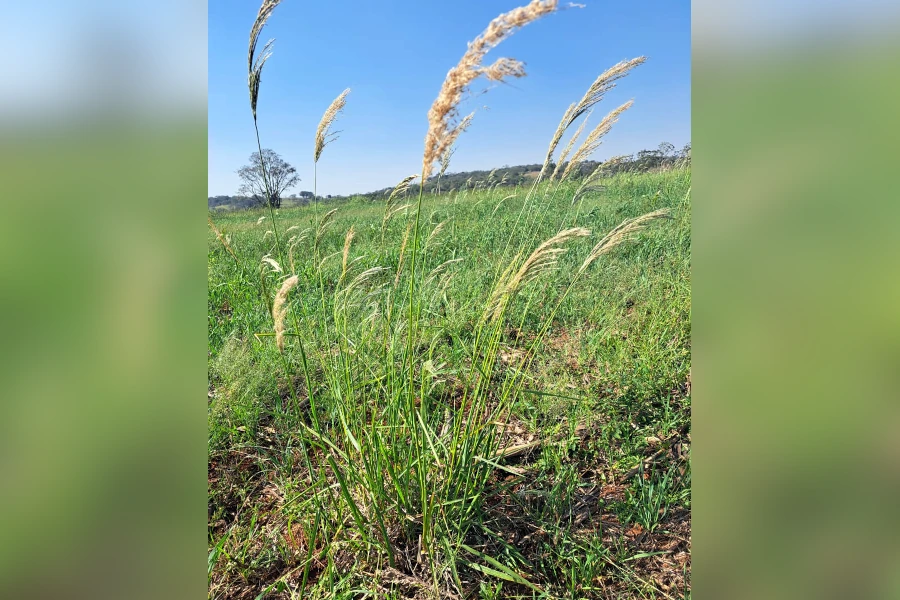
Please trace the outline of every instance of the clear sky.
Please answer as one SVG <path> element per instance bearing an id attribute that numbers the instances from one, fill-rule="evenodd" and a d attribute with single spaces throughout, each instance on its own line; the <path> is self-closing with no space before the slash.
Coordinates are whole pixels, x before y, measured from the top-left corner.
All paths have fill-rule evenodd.
<path id="1" fill-rule="evenodd" d="M 527 2 L 523 0 L 394 0 L 390 2 L 282 0 L 262 34 L 260 44 L 275 37 L 274 52 L 263 72 L 258 111 L 263 148 L 271 148 L 296 167 L 302 180 L 293 192 L 313 189 L 313 137 L 323 111 L 344 88 L 352 88 L 345 111 L 336 125 L 341 137 L 325 149 L 318 168 L 318 192 L 323 195 L 365 192 L 387 187 L 420 170 L 428 111 L 449 69 L 457 63 L 471 41 L 498 15 Z M 691 17 L 689 0 L 653 0 L 634 2 L 582 0 L 586 7 L 565 9 L 524 27 L 488 54 L 488 63 L 504 55 L 526 62 L 527 77 L 488 88 L 480 81 L 462 107 L 463 115 L 477 109 L 472 126 L 460 139 L 449 172 L 542 162 L 550 139 L 567 105 L 578 100 L 597 76 L 618 61 L 645 54 L 649 61 L 630 72 L 596 109 L 588 128 L 624 101 L 634 99 L 634 106 L 623 114 L 593 158 L 601 159 L 655 147 L 665 140 L 679 148 L 690 141 Z M 253 0 L 217 0 L 208 4 L 208 51 L 209 195 L 234 195 L 241 184 L 235 172 L 256 148 L 247 89 L 247 42 L 260 3 Z"/>

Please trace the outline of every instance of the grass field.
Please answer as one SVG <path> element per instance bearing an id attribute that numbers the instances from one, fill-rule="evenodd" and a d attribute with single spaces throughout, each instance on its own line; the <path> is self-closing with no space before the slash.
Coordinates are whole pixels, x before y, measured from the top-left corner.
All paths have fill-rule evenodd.
<path id="1" fill-rule="evenodd" d="M 418 597 L 677 598 L 690 596 L 690 169 L 620 174 L 572 203 L 579 182 L 541 183 L 535 190 L 488 186 L 423 197 L 416 241 L 416 196 L 255 212 L 213 213 L 208 245 L 209 419 L 209 597 L 214 598 L 409 598 Z M 654 220 L 581 270 L 584 261 L 605 235 L 627 219 L 668 208 L 672 218 Z M 272 313 L 281 318 L 281 335 L 276 339 Z M 571 234 L 542 247 L 564 229 Z"/>

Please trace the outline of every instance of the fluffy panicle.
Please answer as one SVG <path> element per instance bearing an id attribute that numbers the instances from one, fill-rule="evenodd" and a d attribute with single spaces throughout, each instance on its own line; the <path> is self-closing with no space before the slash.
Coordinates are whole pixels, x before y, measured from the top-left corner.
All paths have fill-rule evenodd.
<path id="1" fill-rule="evenodd" d="M 395 206 L 396 199 L 403 196 L 407 192 L 412 181 L 418 177 L 418 173 L 406 177 L 394 187 L 387 199 L 382 224 L 382 239 L 383 239 L 388 223 L 395 214 L 409 207 L 409 204 L 399 206 Z"/>
<path id="2" fill-rule="evenodd" d="M 579 274 L 585 271 L 593 261 L 619 245 L 630 240 L 650 223 L 656 220 L 672 218 L 668 209 L 660 209 L 625 221 L 608 233 L 591 251 L 578 270 Z"/>
<path id="3" fill-rule="evenodd" d="M 525 75 L 524 66 L 514 59 L 502 58 L 488 66 L 483 66 L 482 62 L 489 51 L 500 43 L 516 30 L 533 21 L 556 10 L 558 6 L 558 0 L 533 0 L 527 6 L 517 8 L 494 19 L 485 31 L 472 42 L 458 64 L 448 72 L 439 94 L 428 113 L 429 129 L 426 135 L 423 159 L 422 181 L 426 181 L 430 175 L 435 161 L 440 159 L 461 133 L 461 123 L 457 123 L 458 106 L 465 92 L 473 81 L 482 75 L 493 81 L 500 81 L 507 77 L 521 77 Z"/>
<path id="4" fill-rule="evenodd" d="M 248 51 L 248 83 L 252 113 L 255 122 L 257 115 L 257 103 L 262 70 L 265 63 L 271 55 L 271 50 L 274 40 L 269 40 L 259 54 L 257 54 L 257 47 L 260 35 L 267 21 L 280 0 L 264 0 L 261 6 L 257 17 L 251 30 Z"/>
<path id="5" fill-rule="evenodd" d="M 319 123 L 316 133 L 315 139 L 314 162 L 318 162 L 325 146 L 336 139 L 337 132 L 331 132 L 331 127 L 340 113 L 346 105 L 346 97 L 351 92 L 349 88 L 343 91 L 331 104 L 325 112 Z"/>
<path id="6" fill-rule="evenodd" d="M 582 144 L 576 151 L 563 172 L 561 179 L 564 180 L 574 169 L 578 167 L 593 154 L 602 142 L 602 138 L 606 135 L 622 113 L 633 105 L 633 101 L 629 101 L 608 114 L 595 129 L 591 131 Z"/>
<path id="7" fill-rule="evenodd" d="M 271 267 L 274 272 L 281 273 L 283 272 L 283 270 L 279 263 L 272 258 L 268 255 L 265 255 L 261 260 L 261 264 L 267 264 Z"/>
<path id="8" fill-rule="evenodd" d="M 641 56 L 633 59 L 620 62 L 600 75 L 592 84 L 578 103 L 570 105 L 564 114 L 551 141 L 540 175 L 544 176 L 549 168 L 555 150 L 567 129 L 581 116 L 602 100 L 606 92 L 615 87 L 615 82 L 628 74 L 630 70 L 646 61 L 646 57 Z"/>
<path id="9" fill-rule="evenodd" d="M 401 196 L 406 193 L 410 185 L 418 176 L 418 174 L 414 174 L 404 178 L 401 182 L 397 184 L 390 193 L 387 202 L 388 206 L 392 205 L 396 197 Z"/>
<path id="10" fill-rule="evenodd" d="M 501 278 L 489 302 L 484 317 L 493 319 L 499 317 L 510 300 L 521 288 L 543 272 L 554 267 L 561 255 L 565 253 L 567 249 L 558 247 L 576 238 L 588 237 L 591 233 L 589 229 L 582 228 L 572 228 L 561 231 L 540 245 L 525 261 L 518 270 L 512 273 L 511 269 L 507 269 L 507 275 Z"/>
<path id="11" fill-rule="evenodd" d="M 286 303 L 289 292 L 292 288 L 296 286 L 299 280 L 297 276 L 295 275 L 285 280 L 275 297 L 272 307 L 272 314 L 275 326 L 276 342 L 279 351 L 283 352 L 284 346 L 285 318 L 287 311 Z"/>
<path id="12" fill-rule="evenodd" d="M 343 280 L 345 276 L 347 271 L 349 252 L 352 241 L 355 235 L 355 230 L 352 224 L 346 235 L 343 249 L 342 258 L 342 271 L 340 279 Z"/>

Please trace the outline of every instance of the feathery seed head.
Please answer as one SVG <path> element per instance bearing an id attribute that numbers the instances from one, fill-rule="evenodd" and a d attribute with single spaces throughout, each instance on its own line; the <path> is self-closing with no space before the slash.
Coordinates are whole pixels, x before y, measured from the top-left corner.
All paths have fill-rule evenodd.
<path id="1" fill-rule="evenodd" d="M 282 268 L 279 263 L 272 258 L 268 254 L 261 259 L 261 265 L 265 263 L 266 264 L 270 265 L 273 271 L 279 273 L 283 272 Z"/>
<path id="2" fill-rule="evenodd" d="M 248 83 L 252 113 L 255 122 L 257 115 L 257 103 L 262 70 L 265 63 L 271 55 L 271 50 L 274 40 L 269 40 L 264 46 L 261 53 L 256 53 L 259 37 L 267 21 L 280 0 L 264 0 L 251 30 L 248 51 Z"/>
<path id="3" fill-rule="evenodd" d="M 628 74 L 630 70 L 646 61 L 646 57 L 641 56 L 636 58 L 618 63 L 600 75 L 592 84 L 578 103 L 570 105 L 564 114 L 551 141 L 540 176 L 544 175 L 548 169 L 555 151 L 566 130 L 581 116 L 602 100 L 606 92 L 615 87 L 615 82 Z"/>
<path id="4" fill-rule="evenodd" d="M 457 65 L 449 71 L 437 97 L 428 113 L 429 129 L 426 135 L 423 158 L 422 181 L 426 181 L 430 175 L 435 161 L 440 159 L 461 133 L 460 124 L 455 122 L 458 116 L 458 106 L 465 92 L 474 80 L 483 75 L 490 81 L 500 81 L 507 77 L 523 77 L 525 73 L 522 63 L 509 58 L 500 59 L 486 68 L 482 63 L 487 53 L 519 28 L 558 9 L 558 0 L 532 0 L 528 5 L 520 7 L 499 16 L 490 23 L 485 31 L 473 40 Z"/>
<path id="5" fill-rule="evenodd" d="M 625 221 L 608 233 L 591 251 L 578 270 L 579 274 L 585 271 L 591 263 L 595 261 L 598 257 L 610 251 L 617 246 L 634 238 L 634 236 L 655 220 L 672 218 L 669 209 L 664 208 Z"/>
<path id="6" fill-rule="evenodd" d="M 489 302 L 484 318 L 498 318 L 508 303 L 522 287 L 544 272 L 555 267 L 559 257 L 565 253 L 567 249 L 558 247 L 574 239 L 590 236 L 591 230 L 576 227 L 561 231 L 538 246 L 525 261 L 518 270 L 513 273 L 511 268 L 507 268 L 507 273 L 499 282 Z M 514 260 L 509 267 L 515 265 Z"/>
<path id="7" fill-rule="evenodd" d="M 355 230 L 352 224 L 346 235 L 345 240 L 342 257 L 342 270 L 341 279 L 343 279 L 346 274 L 347 270 L 349 252 L 352 241 L 355 235 Z"/>
<path id="8" fill-rule="evenodd" d="M 337 139 L 337 132 L 332 132 L 331 127 L 338 116 L 342 111 L 346 104 L 346 97 L 351 92 L 349 88 L 343 91 L 331 104 L 327 109 L 319 123 L 315 137 L 314 162 L 318 162 L 324 148 L 328 144 Z"/>
<path id="9" fill-rule="evenodd" d="M 593 154 L 602 142 L 602 137 L 608 133 L 621 114 L 633 105 L 633 100 L 629 101 L 617 108 L 608 115 L 599 123 L 595 129 L 591 131 L 582 144 L 576 151 L 563 172 L 561 179 L 564 181 L 569 174 L 571 172 Z"/>
<path id="10" fill-rule="evenodd" d="M 279 351 L 283 352 L 284 346 L 285 317 L 287 312 L 286 301 L 289 293 L 292 288 L 296 286 L 299 280 L 297 276 L 295 275 L 284 281 L 276 295 L 272 307 L 272 313 L 275 326 L 276 342 Z"/>

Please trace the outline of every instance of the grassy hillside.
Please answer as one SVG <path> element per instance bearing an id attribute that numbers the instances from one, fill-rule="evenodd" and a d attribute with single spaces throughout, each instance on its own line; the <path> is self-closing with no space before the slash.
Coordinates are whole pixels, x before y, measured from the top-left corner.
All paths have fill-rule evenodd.
<path id="1" fill-rule="evenodd" d="M 690 169 L 674 169 L 658 173 L 621 173 L 573 203 L 578 183 L 460 191 L 423 197 L 417 255 L 413 255 L 416 197 L 351 201 L 326 206 L 213 214 L 209 239 L 209 500 L 210 598 L 293 597 L 456 597 L 682 597 L 690 595 Z M 667 207 L 672 218 L 655 220 L 578 272 L 600 240 L 623 221 Z M 281 350 L 274 334 L 273 305 L 282 322 Z M 542 244 L 567 228 L 568 236 L 542 249 Z"/>

